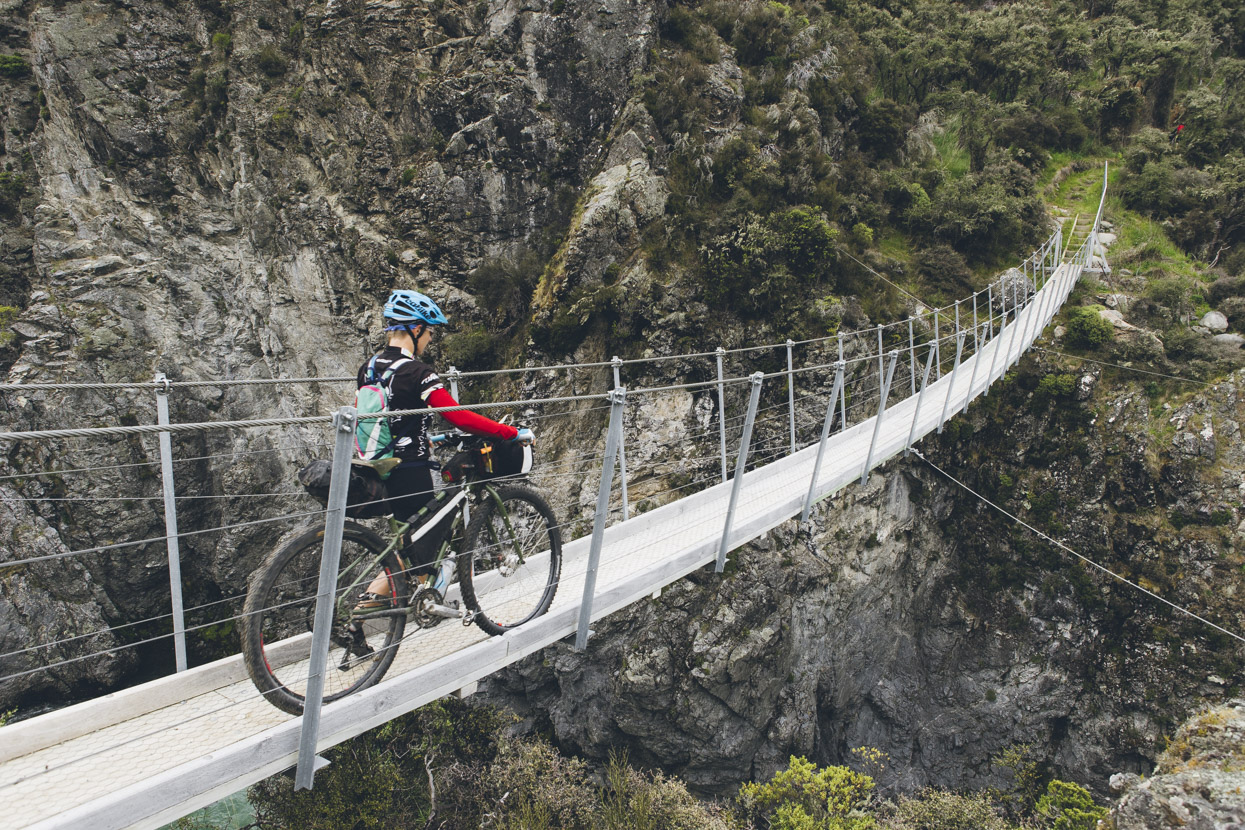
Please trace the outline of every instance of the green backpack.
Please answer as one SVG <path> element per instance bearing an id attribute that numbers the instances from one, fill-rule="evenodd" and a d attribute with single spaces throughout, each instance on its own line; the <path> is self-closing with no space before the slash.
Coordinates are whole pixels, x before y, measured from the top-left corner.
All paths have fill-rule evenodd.
<path id="1" fill-rule="evenodd" d="M 375 365 L 377 357 L 373 357 L 368 366 L 365 384 L 356 391 L 355 407 L 359 416 L 388 412 L 391 394 L 389 388 L 393 376 L 399 367 L 408 362 L 410 358 L 403 358 L 396 361 L 380 376 L 376 376 Z M 361 460 L 372 461 L 392 457 L 396 440 L 392 434 L 388 416 L 357 421 L 355 433 L 356 450 Z M 389 470 L 381 478 L 387 478 Z"/>

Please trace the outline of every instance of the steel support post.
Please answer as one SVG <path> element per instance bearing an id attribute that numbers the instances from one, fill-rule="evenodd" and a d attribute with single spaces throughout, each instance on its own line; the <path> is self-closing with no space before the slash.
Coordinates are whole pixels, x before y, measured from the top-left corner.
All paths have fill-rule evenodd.
<path id="1" fill-rule="evenodd" d="M 840 427 L 840 431 L 846 430 L 847 422 L 846 395 L 846 381 L 840 388 L 841 417 L 839 421 Z M 844 355 L 843 336 L 840 332 L 837 336 L 837 344 L 838 360 L 840 363 L 844 362 Z"/>
<path id="2" fill-rule="evenodd" d="M 877 441 L 880 433 L 890 386 L 898 359 L 898 350 L 893 350 L 890 354 L 890 360 L 880 392 L 879 406 L 871 441 L 861 478 L 861 485 L 866 484 L 870 474 Z"/>
<path id="3" fill-rule="evenodd" d="M 908 439 L 905 448 L 905 457 L 908 455 L 914 441 L 924 396 L 929 383 L 933 360 L 934 352 L 932 345 L 929 350 L 924 372 L 921 388 L 918 396 L 911 427 Z"/>
<path id="4" fill-rule="evenodd" d="M 724 527 L 715 568 L 715 573 L 721 573 L 725 567 L 729 541 L 735 512 L 744 477 L 750 444 L 764 373 L 757 372 L 750 375 L 751 392 L 736 462 L 735 475 L 732 485 Z"/>
<path id="5" fill-rule="evenodd" d="M 1033 296 L 1026 298 L 1025 309 L 1027 316 L 1024 326 L 1021 333 L 1021 347 L 1022 351 L 1027 348 L 1029 340 L 1029 333 L 1038 315 L 1037 313 L 1038 309 L 1034 308 L 1034 301 L 1037 297 L 1036 281 Z"/>
<path id="6" fill-rule="evenodd" d="M 909 349 L 911 385 L 911 395 L 916 395 L 916 376 L 915 353 L 914 330 L 914 318 L 910 315 L 908 320 Z"/>
<path id="7" fill-rule="evenodd" d="M 987 287 L 988 333 L 988 340 L 992 340 L 994 338 L 993 315 L 993 306 L 992 283 Z"/>
<path id="8" fill-rule="evenodd" d="M 627 474 L 625 450 L 625 429 L 621 429 L 618 451 L 619 471 L 621 490 L 622 519 L 626 522 L 629 518 L 629 503 Z M 617 356 L 613 356 L 611 362 L 615 390 L 621 388 L 620 374 L 622 359 Z"/>
<path id="9" fill-rule="evenodd" d="M 940 324 L 940 317 L 941 309 L 934 309 L 934 345 L 937 356 L 936 360 L 935 377 L 936 379 L 941 377 L 941 357 Z"/>
<path id="10" fill-rule="evenodd" d="M 1038 303 L 1037 316 L 1039 323 L 1033 337 L 1033 343 L 1039 338 L 1047 322 L 1047 309 L 1052 301 L 1052 297 L 1059 287 L 1058 281 L 1060 277 L 1060 266 L 1057 262 L 1053 267 L 1046 284 L 1043 288 L 1043 293 Z"/>
<path id="11" fill-rule="evenodd" d="M 328 666 L 328 653 L 336 600 L 336 586 L 339 567 L 351 462 L 354 446 L 357 412 L 354 407 L 344 406 L 333 417 L 335 441 L 318 585 L 309 665 L 295 782 L 295 789 L 311 789 L 317 764 L 316 751 L 325 677 Z"/>
<path id="12" fill-rule="evenodd" d="M 171 436 L 169 432 L 160 432 L 158 436 L 163 492 L 167 554 L 168 559 L 176 672 L 186 671 L 187 663 L 179 542 L 171 447 Z M 166 426 L 170 424 L 168 398 L 170 384 L 164 372 L 155 374 L 157 401 L 157 425 Z"/>
<path id="13" fill-rule="evenodd" d="M 455 366 L 450 366 L 446 373 L 446 376 L 450 383 L 450 392 L 455 401 L 459 401 L 459 381 L 461 374 Z"/>
<path id="14" fill-rule="evenodd" d="M 884 370 L 883 339 L 883 326 L 879 325 L 877 328 L 878 352 L 878 361 L 879 383 L 880 385 Z"/>
<path id="15" fill-rule="evenodd" d="M 1002 340 L 1004 334 L 1006 330 L 1006 290 L 1001 281 L 1000 286 L 1000 299 L 1001 305 L 1000 320 L 1000 324 L 996 340 Z M 1001 350 L 1001 344 L 998 344 L 991 358 L 987 380 L 986 393 L 988 396 L 988 389 L 992 385 L 994 378 L 994 372 L 999 353 Z"/>
<path id="16" fill-rule="evenodd" d="M 937 431 L 941 435 L 948 414 L 948 410 L 956 379 L 961 362 L 963 347 L 966 336 L 966 332 L 960 329 L 957 334 L 956 354 L 952 372 L 950 378 L 947 394 L 944 400 L 944 405 L 940 416 Z"/>
<path id="17" fill-rule="evenodd" d="M 789 337 L 786 341 L 789 409 L 790 442 L 791 454 L 796 453 L 796 432 L 794 386 L 793 357 L 793 350 L 794 342 Z"/>
<path id="18" fill-rule="evenodd" d="M 579 619 L 574 648 L 578 651 L 585 650 L 591 632 L 590 625 L 603 538 L 608 515 L 608 506 L 617 451 L 622 439 L 623 409 L 626 397 L 626 388 L 618 387 L 609 393 L 611 409 L 602 474 L 599 488 Z"/>
<path id="19" fill-rule="evenodd" d="M 815 490 L 822 465 L 825 450 L 837 400 L 844 381 L 845 365 L 843 361 L 837 361 L 836 366 L 835 382 L 830 396 L 827 403 L 826 412 L 820 437 L 817 454 L 808 492 L 800 521 L 801 525 L 807 524 L 815 498 Z"/>
<path id="20" fill-rule="evenodd" d="M 726 446 L 725 412 L 724 391 L 724 377 L 723 358 L 726 350 L 720 346 L 715 351 L 718 383 L 717 387 L 719 408 L 720 459 L 721 463 L 721 475 L 723 483 L 728 480 Z"/>
<path id="21" fill-rule="evenodd" d="M 1022 328 L 1020 324 L 1020 315 L 1022 311 L 1022 302 L 1020 296 L 1027 282 L 1013 286 L 1013 317 L 1012 334 L 1009 340 L 1007 354 L 1004 365 L 1004 372 L 1019 360 L 1019 354 L 1012 355 L 1017 337 L 1018 330 Z"/>
<path id="22" fill-rule="evenodd" d="M 974 292 L 973 297 L 973 320 L 974 342 L 974 352 L 975 356 L 980 351 L 981 343 L 978 315 L 978 292 Z"/>

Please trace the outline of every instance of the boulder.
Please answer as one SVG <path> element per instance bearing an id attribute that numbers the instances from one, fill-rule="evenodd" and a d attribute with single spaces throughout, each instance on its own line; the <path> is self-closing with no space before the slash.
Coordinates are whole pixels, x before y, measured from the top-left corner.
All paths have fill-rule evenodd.
<path id="1" fill-rule="evenodd" d="M 1214 333 L 1225 332 L 1228 330 L 1228 320 L 1225 314 L 1218 311 L 1211 311 L 1204 315 L 1200 321 L 1200 325 Z"/>

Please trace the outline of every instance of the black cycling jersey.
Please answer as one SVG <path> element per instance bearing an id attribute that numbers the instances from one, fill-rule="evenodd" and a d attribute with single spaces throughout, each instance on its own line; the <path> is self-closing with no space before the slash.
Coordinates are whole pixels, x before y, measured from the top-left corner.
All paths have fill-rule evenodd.
<path id="1" fill-rule="evenodd" d="M 357 387 L 377 382 L 391 365 L 405 358 L 404 362 L 397 368 L 388 385 L 389 398 L 388 409 L 397 411 L 427 407 L 428 396 L 438 389 L 444 388 L 440 378 L 432 368 L 396 346 L 388 346 L 374 358 L 363 364 L 357 376 Z M 394 454 L 405 462 L 429 462 L 432 456 L 428 440 L 431 413 L 396 417 L 390 419 L 390 431 L 395 440 Z M 369 378 L 369 367 L 374 374 Z"/>

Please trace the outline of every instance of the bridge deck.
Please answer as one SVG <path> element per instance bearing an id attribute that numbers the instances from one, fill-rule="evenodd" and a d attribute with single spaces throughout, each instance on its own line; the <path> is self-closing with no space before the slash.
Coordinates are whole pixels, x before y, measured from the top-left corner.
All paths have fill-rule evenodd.
<path id="1" fill-rule="evenodd" d="M 237 656 L 4 728 L 0 733 L 0 797 L 12 828 L 151 828 L 295 764 L 301 720 L 277 711 L 257 694 Z M 574 632 L 578 618 L 589 540 L 584 537 L 565 546 L 562 583 L 550 613 L 515 632 L 494 639 L 453 622 L 409 634 L 385 680 L 378 686 L 323 708 L 319 747 L 324 749 L 465 686 Z M 723 483 L 606 529 L 593 616 L 598 619 L 637 600 L 715 559 L 731 487 Z M 961 411 L 1014 361 L 1041 332 L 1079 277 L 1080 266 L 1065 264 L 1014 324 L 962 364 L 952 390 L 950 374 L 930 386 L 921 405 L 917 438 L 936 430 L 949 394 L 948 417 Z M 815 445 L 746 474 L 730 543 L 733 549 L 800 513 L 817 453 Z M 876 419 L 872 418 L 830 438 L 816 492 L 831 494 L 862 475 Z M 874 466 L 904 451 L 918 398 L 910 397 L 887 408 L 874 456 Z M 970 390 L 975 361 L 981 362 Z"/>

